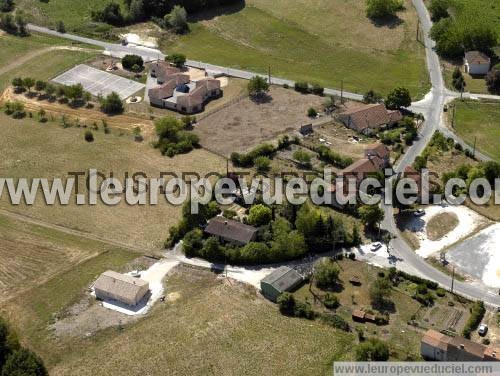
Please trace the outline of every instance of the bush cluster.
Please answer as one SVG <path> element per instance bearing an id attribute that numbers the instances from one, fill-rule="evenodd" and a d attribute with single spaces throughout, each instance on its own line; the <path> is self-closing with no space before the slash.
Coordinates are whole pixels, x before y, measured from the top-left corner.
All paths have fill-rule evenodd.
<path id="1" fill-rule="evenodd" d="M 244 167 L 252 167 L 254 164 L 256 159 L 263 156 L 268 158 L 274 156 L 277 150 L 273 145 L 265 143 L 267 144 L 262 144 L 257 146 L 249 152 L 245 154 L 246 153 L 241 153 L 233 152 L 230 157 L 231 161 L 235 166 Z"/>
<path id="2" fill-rule="evenodd" d="M 157 148 L 160 149 L 161 153 L 170 157 L 172 157 L 177 154 L 187 153 L 195 148 L 199 147 L 199 140 L 198 136 L 185 130 L 191 123 L 187 121 L 181 121 L 172 116 L 166 116 L 155 121 L 155 129 L 159 140 L 153 145 Z"/>
<path id="3" fill-rule="evenodd" d="M 483 318 L 486 311 L 485 309 L 484 302 L 480 301 L 473 302 L 471 309 L 471 314 L 463 330 L 463 336 L 470 339 L 471 333 L 477 329 Z"/>

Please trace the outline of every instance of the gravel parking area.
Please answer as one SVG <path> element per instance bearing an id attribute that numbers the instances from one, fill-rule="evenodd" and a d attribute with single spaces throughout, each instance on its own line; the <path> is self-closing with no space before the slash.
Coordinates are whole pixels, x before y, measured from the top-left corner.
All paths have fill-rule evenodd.
<path id="1" fill-rule="evenodd" d="M 71 85 L 81 83 L 85 90 L 96 96 L 100 94 L 104 96 L 109 94 L 114 91 L 123 99 L 124 99 L 143 89 L 145 85 L 132 80 L 127 79 L 83 64 L 80 64 L 65 72 L 52 80 L 54 82 L 64 85 Z"/>

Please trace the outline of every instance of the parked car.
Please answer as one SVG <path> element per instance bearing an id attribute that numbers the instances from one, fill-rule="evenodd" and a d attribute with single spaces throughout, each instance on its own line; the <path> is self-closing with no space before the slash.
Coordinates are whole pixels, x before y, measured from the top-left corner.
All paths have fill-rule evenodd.
<path id="1" fill-rule="evenodd" d="M 373 253 L 374 252 L 381 248 L 382 246 L 383 245 L 379 242 L 377 242 L 373 244 L 372 245 L 370 249 Z"/>
<path id="2" fill-rule="evenodd" d="M 485 324 L 481 324 L 478 329 L 478 333 L 480 336 L 484 336 L 486 335 L 488 330 L 488 326 Z"/>
<path id="3" fill-rule="evenodd" d="M 419 217 L 424 215 L 425 214 L 425 210 L 421 209 L 416 209 L 413 213 L 414 216 Z"/>

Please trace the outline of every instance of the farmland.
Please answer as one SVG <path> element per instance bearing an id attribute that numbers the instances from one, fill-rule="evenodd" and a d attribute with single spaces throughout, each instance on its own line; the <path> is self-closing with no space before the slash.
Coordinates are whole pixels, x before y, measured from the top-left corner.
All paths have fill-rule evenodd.
<path id="1" fill-rule="evenodd" d="M 75 375 L 138 374 L 163 375 L 167 371 L 171 374 L 226 374 L 223 370 L 230 370 L 231 374 L 281 374 L 300 375 L 305 368 L 314 374 L 329 374 L 333 360 L 351 359 L 351 345 L 354 336 L 329 327 L 318 322 L 283 317 L 274 306 L 256 294 L 254 289 L 230 280 L 218 279 L 213 273 L 185 267 L 176 268 L 166 283 L 166 289 L 177 298 L 165 304 L 158 304 L 147 317 L 120 330 L 110 328 L 90 338 L 46 338 L 50 335 L 47 326 L 53 312 L 57 312 L 81 296 L 82 290 L 91 280 L 97 271 L 110 265 L 110 257 L 102 255 L 32 291 L 19 297 L 6 310 L 23 335 L 29 335 L 28 341 L 46 360 L 52 375 Z M 118 262 L 125 263 L 127 258 L 114 252 L 115 268 Z M 43 303 L 43 298 L 57 294 L 56 302 Z"/>
<path id="2" fill-rule="evenodd" d="M 14 178 L 27 177 L 66 178 L 69 171 L 86 171 L 90 168 L 95 168 L 107 175 L 111 172 L 122 181 L 125 173 L 143 172 L 149 177 L 159 178 L 160 171 L 178 172 L 189 171 L 204 173 L 212 171 L 219 172 L 225 170 L 225 163 L 223 159 L 201 149 L 171 159 L 164 157 L 147 142 L 136 143 L 130 133 L 112 129 L 110 134 L 105 134 L 102 129 L 94 132 L 95 142 L 86 143 L 83 138 L 84 128 L 74 126 L 65 130 L 58 122 L 50 122 L 42 125 L 33 119 L 14 120 L 1 113 L 0 118 L 0 131 L 2 135 L 0 147 L 3 151 L 3 157 L 0 163 L 0 175 Z M 117 206 L 108 206 L 100 202 L 94 206 L 78 205 L 72 200 L 69 205 L 45 205 L 42 197 L 38 196 L 36 204 L 12 206 L 4 194 L 0 206 L 38 219 L 148 248 L 157 248 L 162 244 L 166 237 L 169 226 L 177 222 L 180 207 L 170 205 L 164 200 L 157 205 L 143 206 L 138 205 L 130 206 L 123 202 Z"/>
<path id="3" fill-rule="evenodd" d="M 499 162 L 500 160 L 500 151 L 496 143 L 500 136 L 500 105 L 496 102 L 489 103 L 484 101 L 455 101 L 456 110 L 455 127 L 457 134 L 465 140 L 471 147 L 476 139 L 476 148 Z"/>
<path id="4" fill-rule="evenodd" d="M 174 40 L 168 39 L 164 45 L 167 52 L 183 51 L 189 58 L 266 73 L 269 65 L 274 75 L 297 80 L 314 81 L 329 87 L 340 87 L 340 81 L 344 79 L 344 89 L 362 93 L 371 88 L 386 93 L 395 86 L 407 86 L 416 97 L 428 91 L 428 80 L 421 46 L 414 40 L 416 28 L 416 14 L 410 1 L 406 1 L 406 10 L 400 14 L 400 22 L 389 26 L 374 25 L 365 15 L 364 2 L 350 0 L 320 1 L 313 6 L 301 0 L 271 2 L 255 0 L 248 2 L 244 9 L 226 14 L 210 14 L 191 24 L 191 33 Z"/>

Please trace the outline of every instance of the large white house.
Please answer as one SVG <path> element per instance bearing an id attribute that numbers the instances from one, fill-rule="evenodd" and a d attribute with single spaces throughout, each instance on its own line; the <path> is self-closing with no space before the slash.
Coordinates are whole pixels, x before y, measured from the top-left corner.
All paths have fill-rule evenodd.
<path id="1" fill-rule="evenodd" d="M 465 72 L 471 75 L 485 75 L 489 72 L 491 60 L 487 55 L 479 51 L 469 51 L 465 53 L 464 66 L 465 64 Z"/>

